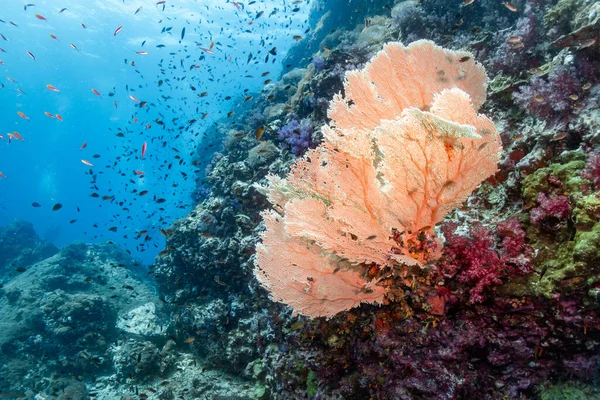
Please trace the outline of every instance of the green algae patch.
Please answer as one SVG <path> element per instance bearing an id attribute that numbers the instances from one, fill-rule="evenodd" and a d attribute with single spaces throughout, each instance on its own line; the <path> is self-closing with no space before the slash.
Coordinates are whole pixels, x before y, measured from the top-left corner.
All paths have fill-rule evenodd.
<path id="1" fill-rule="evenodd" d="M 312 370 L 308 372 L 306 383 L 306 392 L 309 399 L 311 399 L 315 397 L 317 393 L 318 385 L 316 374 Z"/>
<path id="2" fill-rule="evenodd" d="M 596 223 L 591 231 L 577 231 L 572 240 L 568 240 L 556 241 L 554 237 L 538 234 L 536 228 L 529 228 L 537 233 L 527 235 L 534 240 L 530 243 L 536 250 L 536 255 L 533 261 L 535 272 L 525 277 L 516 279 L 508 284 L 507 291 L 515 295 L 541 295 L 549 297 L 554 293 L 568 293 L 575 289 L 580 289 L 594 282 L 594 276 L 599 271 L 597 266 L 600 259 L 600 223 Z"/>
<path id="3" fill-rule="evenodd" d="M 546 386 L 539 389 L 539 398 L 542 400 L 600 400 L 600 395 L 590 386 L 578 383 L 560 383 Z"/>
<path id="4" fill-rule="evenodd" d="M 585 155 L 581 152 L 575 152 L 565 155 L 565 163 L 553 164 L 547 167 L 538 169 L 532 174 L 525 177 L 522 182 L 523 188 L 522 193 L 525 200 L 529 203 L 536 201 L 539 192 L 549 193 L 553 189 L 550 184 L 548 178 L 553 176 L 559 179 L 562 184 L 563 191 L 568 195 L 575 194 L 580 194 L 583 185 L 588 184 L 590 182 L 580 177 L 581 170 L 585 167 L 586 159 Z"/>
<path id="5" fill-rule="evenodd" d="M 588 180 L 581 178 L 581 171 L 585 168 L 586 156 L 581 152 L 573 152 L 562 155 L 561 162 L 537 170 L 522 180 L 522 194 L 525 204 L 529 204 L 532 209 L 537 205 L 537 197 L 539 193 L 544 193 L 551 197 L 563 195 L 568 196 L 571 212 L 568 219 L 554 232 L 544 232 L 541 227 L 530 225 L 527 229 L 527 236 L 529 243 L 534 249 L 532 263 L 535 272 L 524 277 L 513 279 L 502 291 L 519 296 L 529 295 L 550 297 L 554 293 L 568 293 L 576 289 L 580 289 L 592 283 L 597 272 L 600 259 L 600 195 L 588 189 L 592 186 Z"/>
<path id="6" fill-rule="evenodd" d="M 584 230 L 590 230 L 599 219 L 600 215 L 600 193 L 593 193 L 576 199 L 572 212 L 573 221 L 576 225 L 577 229 Z"/>
<path id="7" fill-rule="evenodd" d="M 598 263 L 600 260 L 600 222 L 594 225 L 593 230 L 586 232 L 579 232 L 576 237 L 576 243 L 573 249 L 573 258 L 576 263 L 582 262 L 589 265 Z"/>

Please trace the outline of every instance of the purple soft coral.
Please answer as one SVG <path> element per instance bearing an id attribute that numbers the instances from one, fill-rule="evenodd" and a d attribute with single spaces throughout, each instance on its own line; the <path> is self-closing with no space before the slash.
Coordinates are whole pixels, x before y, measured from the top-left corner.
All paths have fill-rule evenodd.
<path id="1" fill-rule="evenodd" d="M 580 93 L 581 84 L 567 68 L 563 66 L 559 66 L 549 73 L 547 81 L 538 76 L 531 79 L 530 85 L 522 86 L 518 92 L 513 93 L 513 96 L 518 105 L 533 115 L 543 118 L 549 118 L 557 116 L 564 116 L 572 112 L 574 101 Z"/>
<path id="2" fill-rule="evenodd" d="M 499 36 L 501 43 L 496 49 L 495 53 L 490 58 L 490 65 L 493 70 L 505 73 L 509 71 L 513 73 L 517 73 L 525 68 L 530 68 L 538 65 L 539 61 L 536 52 L 536 45 L 540 40 L 540 25 L 538 19 L 529 6 L 527 6 L 524 16 L 517 21 L 515 29 L 511 31 Z M 511 42 L 510 38 L 520 38 L 517 43 Z"/>
<path id="3" fill-rule="evenodd" d="M 600 190 L 600 152 L 593 152 L 588 158 L 585 167 L 582 171 L 581 176 L 585 179 L 591 181 L 595 190 Z"/>
<path id="4" fill-rule="evenodd" d="M 313 148 L 314 144 L 312 138 L 313 129 L 311 121 L 307 119 L 303 119 L 299 123 L 296 119 L 292 119 L 287 125 L 285 125 L 278 130 L 278 138 L 284 145 L 286 147 L 290 148 L 293 153 L 297 156 L 301 155 L 309 148 Z"/>

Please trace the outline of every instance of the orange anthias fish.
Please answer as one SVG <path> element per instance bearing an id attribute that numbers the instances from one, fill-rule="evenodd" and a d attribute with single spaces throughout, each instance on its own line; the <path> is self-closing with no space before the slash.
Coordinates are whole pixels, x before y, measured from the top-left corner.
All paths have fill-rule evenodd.
<path id="1" fill-rule="evenodd" d="M 134 101 L 138 103 L 140 103 L 140 99 L 139 101 L 135 96 L 131 95 L 129 95 L 129 98 Z"/>
<path id="2" fill-rule="evenodd" d="M 14 131 L 13 134 L 13 136 L 17 139 L 22 141 L 24 140 L 22 136 L 16 131 Z"/>
<path id="3" fill-rule="evenodd" d="M 102 97 L 101 93 L 94 88 L 91 89 L 94 94 L 100 97 Z"/>
<path id="4" fill-rule="evenodd" d="M 17 114 L 22 118 L 28 120 L 31 118 L 29 117 L 22 112 L 20 111 L 18 111 Z"/>
<path id="5" fill-rule="evenodd" d="M 61 115 L 57 114 L 56 115 L 55 114 L 56 118 L 62 122 L 63 121 L 63 117 Z"/>
<path id="6" fill-rule="evenodd" d="M 201 50 L 209 54 L 214 54 L 214 51 L 212 49 L 208 48 L 200 47 Z"/>
<path id="7" fill-rule="evenodd" d="M 49 34 L 51 38 L 56 39 L 54 40 L 59 40 L 57 36 L 53 34 Z"/>
<path id="8" fill-rule="evenodd" d="M 518 8 L 513 4 L 507 1 L 505 1 L 504 4 L 507 9 L 513 12 L 517 12 L 518 10 Z"/>
<path id="9" fill-rule="evenodd" d="M 123 29 L 123 25 L 120 25 L 119 28 L 118 26 L 114 32 L 114 36 L 115 36 Z"/>
<path id="10" fill-rule="evenodd" d="M 54 118 L 54 115 L 46 111 L 45 112 L 44 111 L 45 115 L 51 118 Z"/>
<path id="11" fill-rule="evenodd" d="M 93 165 L 93 164 L 86 160 L 82 159 L 81 162 L 86 165 L 92 167 Z"/>
<path id="12" fill-rule="evenodd" d="M 36 18 L 41 19 L 39 20 L 47 21 L 47 19 L 43 16 L 39 14 L 35 14 Z"/>
<path id="13" fill-rule="evenodd" d="M 145 173 L 144 171 L 136 170 L 134 170 L 134 173 L 137 175 L 144 175 Z"/>
<path id="14" fill-rule="evenodd" d="M 242 8 L 240 3 L 235 1 L 232 1 L 232 4 L 239 10 L 237 11 L 242 11 Z"/>
<path id="15" fill-rule="evenodd" d="M 6 175 L 4 175 L 1 171 L 0 173 L 0 178 L 7 178 Z"/>
<path id="16" fill-rule="evenodd" d="M 141 149 L 141 158 L 144 158 L 145 155 L 147 150 L 147 144 L 148 143 L 144 142 Z"/>
<path id="17" fill-rule="evenodd" d="M 80 146 L 80 150 L 82 150 L 87 146 L 87 142 L 82 142 L 84 143 Z"/>
<path id="18" fill-rule="evenodd" d="M 59 92 L 61 90 L 59 90 L 55 87 L 53 85 L 47 84 L 46 87 L 50 90 L 55 92 Z"/>

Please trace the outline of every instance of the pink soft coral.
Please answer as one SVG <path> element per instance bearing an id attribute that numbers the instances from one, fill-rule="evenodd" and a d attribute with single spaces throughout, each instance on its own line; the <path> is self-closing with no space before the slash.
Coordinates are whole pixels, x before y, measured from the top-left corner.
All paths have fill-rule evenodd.
<path id="1" fill-rule="evenodd" d="M 385 292 L 382 288 L 361 278 L 361 270 L 365 265 L 418 264 L 436 257 L 430 246 L 416 245 L 421 232 L 431 233 L 434 225 L 467 197 L 480 182 L 496 171 L 501 143 L 492 122 L 475 111 L 485 100 L 486 77 L 482 67 L 475 63 L 468 53 L 445 50 L 428 41 L 417 41 L 406 47 L 399 43 L 388 44 L 363 70 L 347 73 L 345 85 L 346 97 L 336 96 L 330 106 L 331 125 L 323 129 L 325 142 L 296 162 L 287 178 L 270 177 L 267 194 L 275 209 L 264 213 L 267 228 L 257 249 L 256 277 L 271 293 L 272 298 L 292 306 L 295 312 L 313 317 L 322 316 L 330 317 L 363 301 L 380 303 Z"/>

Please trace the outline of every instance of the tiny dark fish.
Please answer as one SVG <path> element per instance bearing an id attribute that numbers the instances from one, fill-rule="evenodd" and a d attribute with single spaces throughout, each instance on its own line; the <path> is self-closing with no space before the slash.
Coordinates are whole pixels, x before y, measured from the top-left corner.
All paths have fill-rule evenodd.
<path id="1" fill-rule="evenodd" d="M 62 204 L 61 203 L 57 203 L 52 207 L 52 211 L 56 211 L 61 209 L 62 208 Z"/>
<path id="2" fill-rule="evenodd" d="M 32 205 L 32 207 L 37 208 L 41 207 L 41 204 L 37 202 L 33 202 Z"/>
<path id="3" fill-rule="evenodd" d="M 185 36 L 185 34 L 186 28 L 184 27 L 181 32 L 181 40 L 183 40 Z"/>

